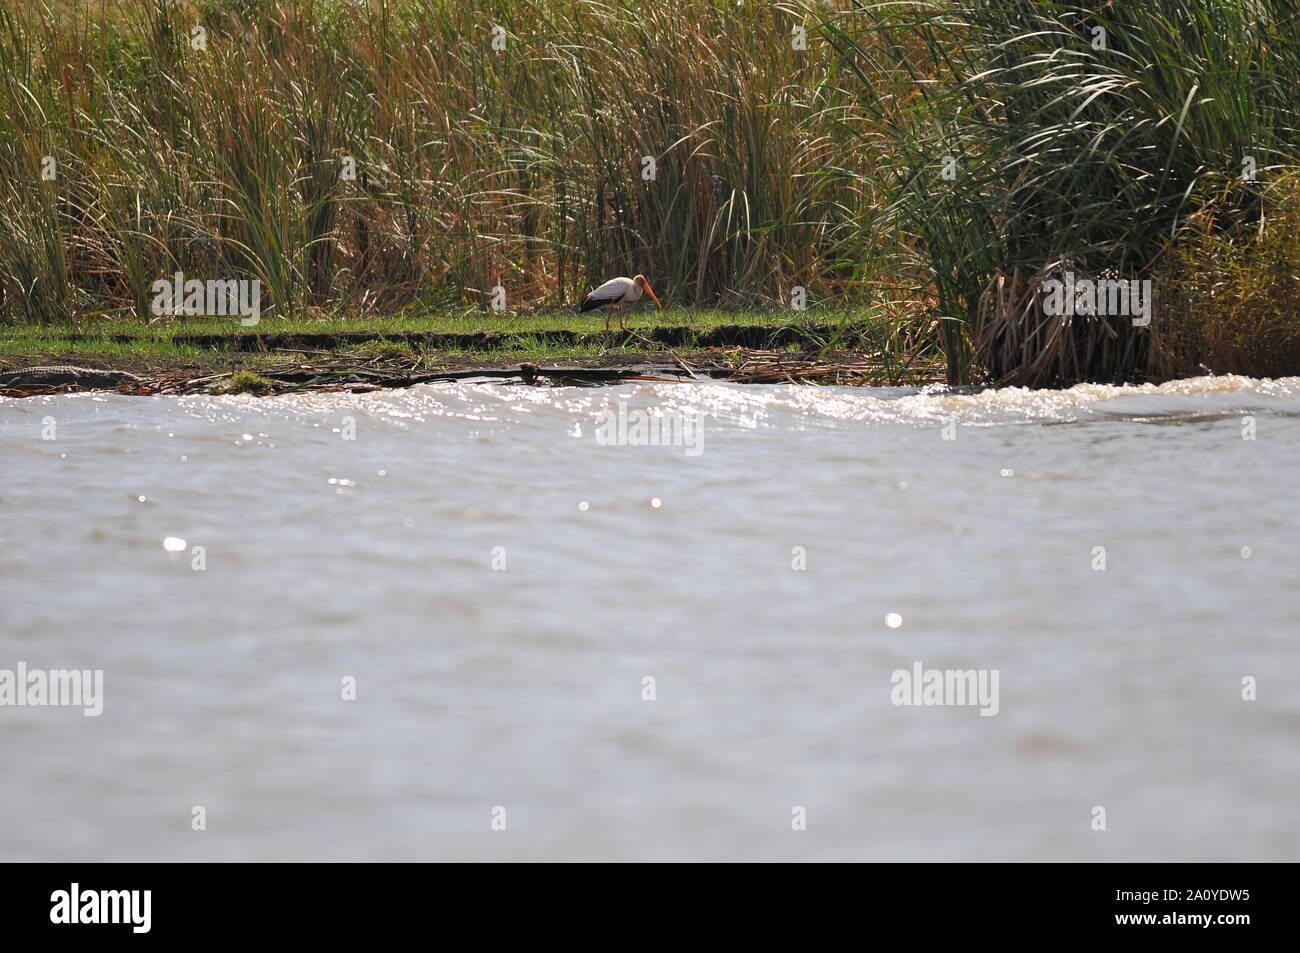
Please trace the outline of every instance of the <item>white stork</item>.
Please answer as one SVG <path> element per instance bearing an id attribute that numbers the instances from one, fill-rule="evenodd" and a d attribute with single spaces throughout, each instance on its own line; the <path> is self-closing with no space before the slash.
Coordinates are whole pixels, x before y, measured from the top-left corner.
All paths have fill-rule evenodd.
<path id="1" fill-rule="evenodd" d="M 624 322 L 623 306 L 639 301 L 643 293 L 647 293 L 661 311 L 663 307 L 644 276 L 639 274 L 632 278 L 622 277 L 612 278 L 585 296 L 579 307 L 580 314 L 601 307 L 606 308 L 606 322 L 605 331 L 607 338 L 610 330 L 609 321 L 614 309 L 618 309 L 621 330 L 628 331 Z"/>

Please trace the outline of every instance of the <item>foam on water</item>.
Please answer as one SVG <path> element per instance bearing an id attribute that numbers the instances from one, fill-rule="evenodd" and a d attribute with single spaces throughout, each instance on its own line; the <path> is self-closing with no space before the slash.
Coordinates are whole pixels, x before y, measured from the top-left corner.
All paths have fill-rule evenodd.
<path id="1" fill-rule="evenodd" d="M 649 400 L 667 412 L 687 413 L 745 427 L 811 425 L 841 420 L 931 426 L 947 418 L 972 426 L 1115 419 L 1208 418 L 1254 413 L 1300 414 L 1300 377 L 1264 381 L 1228 374 L 1144 385 L 1082 384 L 1059 390 L 1008 388 L 963 391 L 944 388 L 851 388 L 680 383 L 639 383 L 597 388 L 539 388 L 480 384 L 441 383 L 359 395 L 305 393 L 266 400 L 247 396 L 180 398 L 176 404 L 188 413 L 215 421 L 236 413 L 292 418 L 352 407 L 395 425 L 443 418 L 487 425 L 524 423 L 539 416 L 595 416 L 627 398 Z M 83 395 L 79 398 L 46 398 L 24 402 L 34 409 L 44 401 L 90 400 L 103 403 L 113 398 Z"/>

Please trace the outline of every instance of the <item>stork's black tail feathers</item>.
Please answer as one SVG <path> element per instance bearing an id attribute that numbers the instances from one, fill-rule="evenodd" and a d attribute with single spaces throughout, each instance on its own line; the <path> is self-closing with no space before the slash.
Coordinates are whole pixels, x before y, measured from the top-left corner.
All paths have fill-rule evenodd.
<path id="1" fill-rule="evenodd" d="M 594 309 L 600 306 L 600 302 L 594 299 L 592 295 L 588 294 L 581 302 L 578 309 L 578 313 L 584 313 Z"/>

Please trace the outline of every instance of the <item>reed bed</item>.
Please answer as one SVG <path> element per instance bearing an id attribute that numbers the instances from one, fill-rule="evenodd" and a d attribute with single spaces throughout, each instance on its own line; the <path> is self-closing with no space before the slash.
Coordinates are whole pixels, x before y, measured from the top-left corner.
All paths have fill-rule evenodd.
<path id="1" fill-rule="evenodd" d="M 836 175 L 851 138 L 830 116 L 848 116 L 851 94 L 828 83 L 836 57 L 824 43 L 796 50 L 791 31 L 806 19 L 796 8 L 689 0 L 667 3 L 514 0 L 480 7 L 437 0 L 369 3 L 246 0 L 236 3 L 142 2 L 56 8 L 11 4 L 0 12 L 0 257 L 6 314 L 37 321 L 128 312 L 147 318 L 152 281 L 173 274 L 258 278 L 266 296 L 265 313 L 286 316 L 328 310 L 367 314 L 414 306 L 486 305 L 499 285 L 510 309 L 567 303 L 610 274 L 645 272 L 672 303 L 733 306 L 786 302 L 797 285 L 811 302 L 843 296 L 867 265 L 847 273 L 823 267 L 836 231 L 870 219 L 872 198 L 863 176 Z M 57 161 L 57 180 L 39 179 L 45 156 Z"/>
<path id="2" fill-rule="evenodd" d="M 0 320 L 18 322 L 152 321 L 152 283 L 172 275 L 258 279 L 268 318 L 419 314 L 490 306 L 503 291 L 508 312 L 566 305 L 608 275 L 646 273 L 666 302 L 685 307 L 862 307 L 904 317 L 881 326 L 880 356 L 889 363 L 943 356 L 949 380 L 1064 384 L 1077 375 L 1130 378 L 1150 373 L 1157 351 L 1195 364 L 1210 339 L 1158 314 L 1149 329 L 1100 323 L 1057 334 L 1022 308 L 986 306 L 999 277 L 1042 274 L 1053 262 L 1072 261 L 1085 273 L 1188 282 L 1189 249 L 1241 247 L 1271 188 L 1295 188 L 1300 100 L 1300 23 L 1294 0 L 1164 0 L 1090 5 L 1027 0 L 862 3 L 592 0 L 228 0 L 35 3 L 0 0 Z M 1300 369 L 1300 354 L 1271 349 L 1273 365 Z M 1224 256 L 1205 253 L 1201 265 L 1226 268 Z M 1236 346 L 1230 360 L 1249 362 L 1252 349 Z"/>
<path id="3" fill-rule="evenodd" d="M 1130 339 L 1159 333 L 1165 316 L 1157 316 L 1149 330 L 1124 322 L 1075 322 L 1071 328 L 1041 328 L 1045 314 L 980 306 L 997 280 L 1038 274 L 1055 262 L 1074 261 L 1082 272 L 1160 283 L 1169 249 L 1184 240 L 1190 223 L 1209 215 L 1221 233 L 1258 220 L 1264 188 L 1298 162 L 1300 101 L 1300 11 L 1293 0 L 1157 0 L 1085 4 L 1031 0 L 968 0 L 962 3 L 869 3 L 827 19 L 825 33 L 859 77 L 859 115 L 873 120 L 852 125 L 866 146 L 885 156 L 876 181 L 887 197 L 879 232 L 910 252 L 937 297 L 950 378 L 970 379 L 974 363 L 995 380 L 1031 384 L 1067 383 L 1081 373 L 1131 377 L 1145 364 L 1151 342 Z M 1300 369 L 1300 350 L 1286 355 L 1292 369 Z M 1023 345 L 1008 362 L 1007 338 Z M 1031 327 L 984 327 L 1008 319 Z M 1099 370 L 1093 356 L 1101 349 L 1108 354 Z"/>

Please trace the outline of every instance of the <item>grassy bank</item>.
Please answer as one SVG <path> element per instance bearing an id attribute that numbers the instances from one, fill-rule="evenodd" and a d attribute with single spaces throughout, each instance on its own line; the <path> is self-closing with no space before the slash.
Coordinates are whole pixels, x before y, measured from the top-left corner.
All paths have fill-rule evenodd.
<path id="1" fill-rule="evenodd" d="M 646 273 L 672 310 L 655 323 L 705 329 L 733 324 L 806 324 L 791 304 L 892 316 L 863 354 L 942 356 L 949 379 L 1051 385 L 1081 378 L 1128 380 L 1212 371 L 1257 374 L 1300 373 L 1292 228 L 1300 153 L 1300 15 L 1289 0 L 1171 0 L 1101 5 L 1014 0 L 898 4 L 508 0 L 473 6 L 442 0 L 318 0 L 231 0 L 31 3 L 0 0 L 0 324 L 101 335 L 109 323 L 159 349 L 179 329 L 150 325 L 154 282 L 173 274 L 259 281 L 264 329 L 367 322 L 392 329 L 514 335 L 604 327 L 597 318 L 556 315 L 608 275 Z M 1065 271 L 1151 282 L 1159 291 L 1149 327 L 1100 316 L 1065 323 L 1043 311 L 1043 283 Z M 0 340 L 6 363 L 41 350 L 26 331 Z M 530 353 L 587 345 L 539 338 Z M 81 353 L 123 342 L 78 340 Z"/>
<path id="2" fill-rule="evenodd" d="M 629 315 L 629 333 L 614 328 L 606 336 L 603 320 L 561 312 L 520 315 L 504 320 L 463 313 L 368 319 L 265 319 L 255 327 L 241 326 L 236 319 L 207 319 L 160 323 L 123 320 L 0 327 L 0 370 L 65 364 L 122 370 L 149 378 L 192 379 L 247 373 L 300 377 L 304 367 L 338 376 L 353 372 L 381 372 L 402 375 L 477 368 L 510 368 L 529 363 L 544 367 L 626 367 L 644 364 L 726 370 L 783 365 L 801 379 L 857 384 L 925 384 L 941 378 L 942 355 L 935 345 L 916 344 L 904 330 L 909 323 L 873 311 L 817 312 L 792 323 L 785 312 L 707 312 L 670 310 Z"/>

